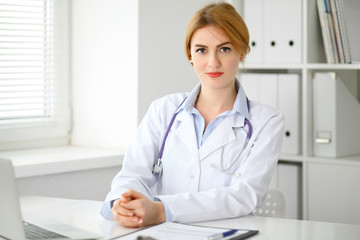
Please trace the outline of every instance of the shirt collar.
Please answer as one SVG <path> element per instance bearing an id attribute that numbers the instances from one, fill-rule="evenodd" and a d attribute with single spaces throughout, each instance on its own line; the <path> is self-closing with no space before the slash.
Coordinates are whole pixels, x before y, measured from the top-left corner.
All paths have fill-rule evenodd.
<path id="1" fill-rule="evenodd" d="M 236 89 L 238 93 L 232 110 L 233 113 L 237 112 L 241 115 L 248 119 L 249 119 L 249 114 L 248 101 L 244 91 L 239 81 L 236 78 L 235 85 Z M 177 109 L 176 113 L 180 112 L 180 111 L 184 110 L 188 112 L 192 112 L 193 108 L 194 108 L 195 102 L 199 94 L 201 86 L 201 82 L 199 82 L 187 97 L 187 98 L 181 106 Z"/>

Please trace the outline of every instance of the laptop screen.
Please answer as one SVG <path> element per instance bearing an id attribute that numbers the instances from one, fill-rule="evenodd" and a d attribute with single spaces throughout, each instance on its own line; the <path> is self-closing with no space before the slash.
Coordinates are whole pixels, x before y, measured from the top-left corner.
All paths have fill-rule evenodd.
<path id="1" fill-rule="evenodd" d="M 25 235 L 22 218 L 15 176 L 13 166 L 11 161 L 7 159 L 0 159 L 0 214 L 0 236 L 2 236 L 11 239 L 25 239 Z"/>

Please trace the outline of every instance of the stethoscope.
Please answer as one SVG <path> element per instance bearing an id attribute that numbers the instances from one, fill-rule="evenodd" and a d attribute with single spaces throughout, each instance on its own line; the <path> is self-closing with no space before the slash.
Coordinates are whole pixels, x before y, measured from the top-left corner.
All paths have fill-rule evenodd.
<path id="1" fill-rule="evenodd" d="M 161 174 L 163 169 L 162 163 L 162 159 L 165 143 L 171 128 L 173 124 L 178 113 L 178 109 L 180 108 L 187 98 L 187 96 L 180 104 L 173 115 L 165 133 L 160 149 L 158 154 L 158 158 L 157 162 L 153 164 L 152 173 L 155 174 Z M 245 120 L 244 129 L 246 125 L 248 126 L 248 130 L 246 138 L 242 149 L 236 158 L 230 165 L 230 166 L 224 169 L 223 166 L 223 154 L 224 148 L 222 148 L 221 159 L 220 168 L 217 167 L 211 164 L 209 165 L 212 167 L 223 173 L 227 174 L 229 173 L 226 172 L 233 167 L 246 148 L 250 139 L 252 135 L 252 126 L 250 122 L 246 117 Z M 249 102 L 247 98 L 247 103 L 248 111 L 250 111 Z M 232 175 L 232 173 L 231 173 L 228 175 Z"/>

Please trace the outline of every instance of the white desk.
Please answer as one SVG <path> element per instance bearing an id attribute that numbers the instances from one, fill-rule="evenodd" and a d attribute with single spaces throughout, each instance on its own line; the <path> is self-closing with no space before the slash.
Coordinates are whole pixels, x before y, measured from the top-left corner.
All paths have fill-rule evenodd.
<path id="1" fill-rule="evenodd" d="M 249 216 L 246 217 L 199 223 L 197 225 L 231 228 L 250 229 L 259 230 L 259 234 L 250 238 L 256 240 L 298 240 L 356 240 L 360 239 L 360 225 L 337 224 L 332 223 L 294 220 Z M 32 220 L 48 218 L 72 225 L 101 235 L 107 238 L 117 236 L 121 233 L 129 233 L 135 230 L 122 227 L 113 221 L 107 221 L 102 218 L 99 213 L 102 203 L 95 201 L 62 199 L 41 197 L 21 197 L 21 203 L 22 209 L 25 220 Z"/>

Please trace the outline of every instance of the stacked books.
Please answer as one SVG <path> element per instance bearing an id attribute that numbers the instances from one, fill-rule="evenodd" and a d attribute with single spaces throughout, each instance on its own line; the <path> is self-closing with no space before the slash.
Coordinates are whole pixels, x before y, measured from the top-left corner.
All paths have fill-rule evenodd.
<path id="1" fill-rule="evenodd" d="M 360 0 L 317 0 L 318 9 L 326 57 L 328 63 L 349 63 L 360 62 L 360 50 L 359 46 L 360 36 L 359 26 L 357 26 L 360 22 Z"/>

